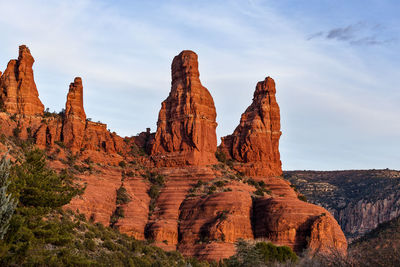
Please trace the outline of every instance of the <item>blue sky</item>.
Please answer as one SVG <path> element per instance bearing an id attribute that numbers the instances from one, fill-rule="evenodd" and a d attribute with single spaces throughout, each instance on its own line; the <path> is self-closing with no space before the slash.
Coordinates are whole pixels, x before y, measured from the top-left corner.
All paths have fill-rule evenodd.
<path id="1" fill-rule="evenodd" d="M 4 70 L 9 59 L 17 57 L 18 45 L 27 44 L 36 60 L 34 67 L 36 81 L 41 99 L 45 106 L 57 111 L 64 107 L 69 84 L 75 76 L 83 77 L 85 110 L 88 117 L 107 123 L 109 128 L 123 136 L 135 135 L 147 127 L 155 129 L 159 109 L 170 89 L 170 65 L 174 56 L 184 49 L 191 49 L 198 54 L 201 81 L 213 95 L 217 111 L 218 137 L 232 133 L 239 121 L 241 114 L 251 102 L 256 83 L 268 76 L 274 77 L 277 85 L 277 99 L 281 109 L 282 134 L 280 147 L 283 169 L 318 169 L 322 170 L 387 168 L 400 169 L 400 92 L 399 88 L 400 66 L 399 44 L 400 28 L 400 1 L 370 0 L 358 1 L 296 0 L 168 1 L 105 1 L 83 0 L 53 1 L 0 0 L 0 70 Z"/>

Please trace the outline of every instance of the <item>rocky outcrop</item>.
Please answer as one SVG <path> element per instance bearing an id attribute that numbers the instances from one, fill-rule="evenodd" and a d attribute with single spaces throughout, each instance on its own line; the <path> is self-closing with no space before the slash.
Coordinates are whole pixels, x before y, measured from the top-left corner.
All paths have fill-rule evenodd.
<path id="1" fill-rule="evenodd" d="M 400 192 L 393 192 L 388 194 L 382 199 L 378 199 L 373 201 L 366 199 L 362 199 L 355 203 L 348 203 L 343 209 L 337 210 L 332 210 L 333 213 L 342 227 L 344 232 L 348 234 L 351 238 L 351 240 L 364 234 L 369 232 L 374 229 L 380 224 L 391 220 L 399 216 L 400 216 Z"/>
<path id="2" fill-rule="evenodd" d="M 235 130 L 232 135 L 223 137 L 220 148 L 228 157 L 242 164 L 236 166 L 237 169 L 250 176 L 280 176 L 282 173 L 279 149 L 279 139 L 281 135 L 280 126 L 280 111 L 275 96 L 276 90 L 273 78 L 267 77 L 264 81 L 258 82 L 254 94 L 252 103 L 241 116 L 240 123 Z"/>
<path id="3" fill-rule="evenodd" d="M 303 202 L 295 198 L 287 197 L 275 197 L 273 198 L 262 198 L 255 201 L 254 208 L 255 238 L 265 238 L 276 244 L 289 246 L 297 252 L 301 251 L 307 247 L 312 251 L 317 252 L 328 252 L 334 249 L 345 254 L 347 247 L 347 241 L 337 222 L 328 211 L 315 205 Z"/>
<path id="4" fill-rule="evenodd" d="M 6 70 L 1 76 L 0 81 L 0 94 L 3 110 L 12 114 L 35 115 L 43 115 L 44 107 L 39 98 L 39 96 L 34 79 L 33 71 L 32 67 L 34 62 L 33 58 L 28 47 L 22 44 L 19 48 L 19 56 L 17 60 L 10 60 Z"/>
<path id="5" fill-rule="evenodd" d="M 217 145 L 216 134 L 216 112 L 213 99 L 209 92 L 200 82 L 199 76 L 197 55 L 191 51 L 184 51 L 174 58 L 171 69 L 172 71 L 172 86 L 171 91 L 168 97 L 162 104 L 157 123 L 157 130 L 151 151 L 152 157 L 158 166 L 208 165 L 216 163 L 215 153 Z"/>
<path id="6" fill-rule="evenodd" d="M 70 85 L 66 103 L 65 114 L 63 129 L 63 140 L 66 146 L 75 151 L 80 150 L 85 132 L 86 120 L 86 116 L 83 105 L 83 87 L 81 78 L 77 77 Z"/>

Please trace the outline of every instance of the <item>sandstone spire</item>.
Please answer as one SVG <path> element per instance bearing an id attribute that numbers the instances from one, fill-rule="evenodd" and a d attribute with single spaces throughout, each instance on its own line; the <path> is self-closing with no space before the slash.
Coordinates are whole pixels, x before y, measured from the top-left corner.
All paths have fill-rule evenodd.
<path id="1" fill-rule="evenodd" d="M 86 116 L 83 105 L 83 89 L 82 80 L 79 76 L 74 79 L 74 82 L 70 84 L 69 91 L 67 97 L 66 107 L 65 112 L 66 117 L 76 117 L 82 120 L 82 121 L 86 121 Z"/>
<path id="2" fill-rule="evenodd" d="M 157 126 L 157 130 L 151 153 L 152 157 L 159 166 L 203 165 L 216 163 L 215 154 L 217 144 L 216 135 L 216 112 L 213 99 L 208 90 L 202 86 L 199 77 L 197 54 L 192 51 L 187 50 L 182 52 L 174 58 L 171 69 L 172 71 L 172 86 L 171 91 L 167 99 L 163 102 L 159 115 Z"/>
<path id="3" fill-rule="evenodd" d="M 19 55 L 18 60 L 10 60 L 6 69 L 0 79 L 0 93 L 2 105 L 4 110 L 9 113 L 14 113 L 28 115 L 39 115 L 43 114 L 44 107 L 39 98 L 39 96 L 34 79 L 33 71 L 32 67 L 35 59 L 32 56 L 28 47 L 22 44 L 19 48 Z"/>
<path id="4" fill-rule="evenodd" d="M 63 128 L 63 140 L 66 145 L 73 150 L 79 150 L 82 144 L 86 123 L 86 116 L 83 105 L 83 89 L 82 80 L 80 77 L 76 77 L 73 83 L 70 84 L 67 99 L 65 111 L 65 116 Z"/>
<path id="5" fill-rule="evenodd" d="M 264 81 L 258 82 L 254 94 L 252 103 L 241 116 L 240 124 L 238 125 L 233 134 L 222 138 L 221 149 L 230 157 L 242 164 L 241 170 L 248 175 L 257 176 L 278 176 L 282 174 L 279 147 L 279 139 L 281 135 L 280 126 L 280 111 L 275 96 L 276 90 L 273 78 L 267 77 Z"/>

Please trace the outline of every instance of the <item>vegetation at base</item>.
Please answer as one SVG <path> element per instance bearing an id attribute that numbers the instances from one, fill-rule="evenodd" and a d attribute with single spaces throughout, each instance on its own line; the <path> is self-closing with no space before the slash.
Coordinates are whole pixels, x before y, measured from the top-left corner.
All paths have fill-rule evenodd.
<path id="1" fill-rule="evenodd" d="M 294 252 L 290 248 L 286 246 L 276 246 L 271 243 L 261 242 L 255 244 L 251 244 L 241 239 L 236 242 L 236 254 L 227 259 L 223 261 L 224 266 L 231 267 L 247 267 L 262 266 L 266 266 L 266 264 L 283 263 L 287 262 L 289 263 L 293 263 L 297 262 L 298 258 Z"/>
<path id="2" fill-rule="evenodd" d="M 23 159 L 18 159 L 12 170 L 12 183 L 11 190 L 19 200 L 21 206 L 47 209 L 60 207 L 68 203 L 74 196 L 83 192 L 83 189 L 77 186 L 73 182 L 73 178 L 68 172 L 63 171 L 59 174 L 47 167 L 45 154 L 42 150 L 36 149 L 29 149 L 25 151 Z"/>
<path id="3" fill-rule="evenodd" d="M 356 258 L 370 264 L 370 266 L 400 266 L 400 216 L 399 216 L 389 221 L 381 224 L 376 228 L 350 244 L 349 249 L 349 254 L 354 258 Z"/>
<path id="4" fill-rule="evenodd" d="M 25 151 L 24 157 L 19 159 L 9 170 L 0 164 L 0 172 L 10 173 L 10 184 L 8 188 L 7 197 L 11 195 L 20 201 L 11 219 L 9 229 L 0 242 L 0 266 L 145 266 L 194 266 L 201 267 L 211 266 L 206 262 L 201 262 L 195 259 L 186 259 L 178 252 L 166 252 L 149 244 L 145 241 L 139 241 L 120 233 L 116 230 L 106 227 L 99 223 L 95 224 L 87 221 L 84 215 L 63 210 L 61 207 L 66 204 L 75 196 L 81 193 L 83 189 L 75 185 L 72 177 L 65 173 L 58 174 L 47 167 L 43 151 L 35 149 Z"/>
<path id="5" fill-rule="evenodd" d="M 0 239 L 3 239 L 9 227 L 9 223 L 15 210 L 17 204 L 17 200 L 11 196 L 13 195 L 8 192 L 8 187 L 10 183 L 9 179 L 10 173 L 10 166 L 9 161 L 4 154 L 0 162 Z"/>
<path id="6" fill-rule="evenodd" d="M 53 211 L 58 209 L 69 202 L 75 196 L 84 190 L 73 183 L 73 177 L 64 172 L 59 175 L 47 167 L 44 152 L 38 149 L 26 149 L 22 158 L 17 159 L 16 163 L 11 167 L 10 171 L 11 183 L 9 187 L 9 192 L 18 199 L 18 205 L 14 215 L 11 220 L 9 229 L 0 244 L 1 265 L 5 266 L 11 262 L 16 265 L 23 264 L 28 257 L 31 260 L 35 260 L 35 256 L 29 254 L 33 249 L 37 249 L 36 245 L 44 238 L 48 238 L 49 242 L 54 245 L 66 243 L 70 237 L 66 234 L 61 236 L 51 235 L 51 230 L 60 227 L 58 223 L 53 225 L 48 221 L 43 219 Z"/>

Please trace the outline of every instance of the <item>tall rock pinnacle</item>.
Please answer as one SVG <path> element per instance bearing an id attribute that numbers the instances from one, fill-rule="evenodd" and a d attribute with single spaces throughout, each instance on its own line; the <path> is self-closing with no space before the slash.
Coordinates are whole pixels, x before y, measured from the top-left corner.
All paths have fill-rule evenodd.
<path id="1" fill-rule="evenodd" d="M 9 113 L 29 115 L 43 115 L 44 107 L 39 98 L 39 96 L 34 79 L 33 71 L 32 67 L 34 62 L 34 59 L 31 54 L 29 48 L 24 45 L 19 46 L 19 55 L 18 60 L 10 60 L 6 69 L 0 79 L 0 93 L 2 105 L 4 110 Z"/>
<path id="2" fill-rule="evenodd" d="M 74 82 L 70 84 L 69 91 L 67 97 L 66 107 L 65 111 L 66 117 L 76 117 L 82 120 L 82 121 L 86 121 L 86 116 L 83 105 L 83 89 L 82 80 L 79 76 L 74 79 Z"/>
<path id="3" fill-rule="evenodd" d="M 172 64 L 172 86 L 171 91 L 167 99 L 163 102 L 159 115 L 157 126 L 157 130 L 151 152 L 152 157 L 158 166 L 206 165 L 216 163 L 215 154 L 217 145 L 216 134 L 216 112 L 213 99 L 208 90 L 202 86 L 199 77 L 197 54 L 191 51 L 185 50 L 175 57 Z"/>
<path id="4" fill-rule="evenodd" d="M 233 134 L 222 138 L 221 148 L 228 156 L 242 164 L 241 170 L 248 175 L 257 176 L 280 176 L 282 173 L 279 149 L 279 140 L 281 135 L 280 126 L 280 111 L 275 96 L 276 90 L 273 78 L 267 77 L 264 81 L 258 82 L 254 94 L 252 103 L 241 116 L 240 124 L 238 125 Z"/>
<path id="5" fill-rule="evenodd" d="M 65 112 L 65 116 L 63 128 L 63 140 L 66 145 L 73 150 L 79 150 L 82 143 L 85 130 L 86 122 L 86 116 L 83 105 L 83 89 L 82 80 L 80 77 L 76 77 L 73 83 L 70 84 L 69 91 L 67 97 Z"/>

